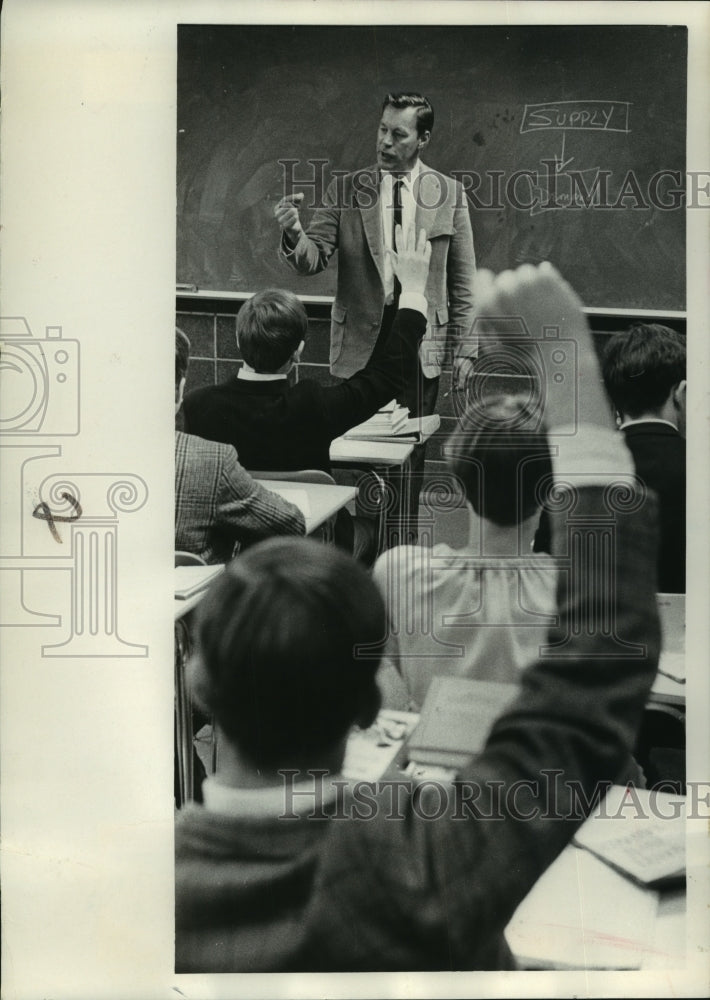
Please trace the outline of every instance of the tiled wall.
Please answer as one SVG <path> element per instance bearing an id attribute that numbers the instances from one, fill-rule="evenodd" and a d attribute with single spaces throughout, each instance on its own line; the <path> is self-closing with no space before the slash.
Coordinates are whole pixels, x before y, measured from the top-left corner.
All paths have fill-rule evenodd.
<path id="1" fill-rule="evenodd" d="M 189 337 L 191 344 L 191 357 L 188 375 L 188 390 L 221 381 L 235 375 L 240 365 L 240 358 L 236 345 L 236 316 L 240 303 L 228 304 L 232 312 L 218 311 L 227 308 L 224 302 L 210 301 L 209 305 L 191 300 L 178 301 L 176 323 Z M 306 345 L 297 374 L 297 379 L 314 379 L 325 385 L 333 383 L 328 367 L 330 321 L 328 305 L 309 306 L 309 330 Z M 450 373 L 446 372 L 442 375 L 439 392 L 438 411 L 441 417 L 441 429 L 430 439 L 427 449 L 426 479 L 444 470 L 442 447 L 455 425 L 455 414 Z M 600 354 L 606 341 L 614 330 L 623 329 L 632 321 L 626 318 L 621 322 L 611 316 L 595 318 L 595 346 Z M 685 324 L 673 323 L 680 329 L 685 333 Z"/>

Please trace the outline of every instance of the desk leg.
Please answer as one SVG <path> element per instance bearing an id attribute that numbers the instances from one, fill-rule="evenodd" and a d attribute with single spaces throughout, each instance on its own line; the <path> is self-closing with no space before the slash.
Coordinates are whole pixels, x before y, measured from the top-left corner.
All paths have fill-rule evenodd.
<path id="1" fill-rule="evenodd" d="M 186 665 L 190 655 L 191 644 L 188 624 L 180 618 L 175 624 L 175 647 L 174 651 L 175 669 L 175 769 L 176 773 L 175 784 L 176 806 L 180 808 L 193 797 L 194 778 L 193 759 L 193 740 L 192 709 L 185 671 Z"/>
<path id="2" fill-rule="evenodd" d="M 412 470 L 411 459 L 409 458 L 399 467 L 386 470 L 385 478 L 392 488 L 395 500 L 387 512 L 386 517 L 385 548 L 391 548 L 407 543 L 411 526 L 410 522 L 411 518 L 410 510 L 412 493 Z"/>

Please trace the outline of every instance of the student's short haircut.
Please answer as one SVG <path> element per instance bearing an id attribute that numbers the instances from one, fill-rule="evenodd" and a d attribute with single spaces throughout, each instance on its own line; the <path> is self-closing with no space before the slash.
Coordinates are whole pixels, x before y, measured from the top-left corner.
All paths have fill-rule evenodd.
<path id="1" fill-rule="evenodd" d="M 252 296 L 242 307 L 237 316 L 237 337 L 240 351 L 244 359 L 257 373 L 274 373 L 283 366 L 306 337 L 307 319 L 305 309 L 296 295 L 289 291 L 280 289 L 267 289 Z"/>
<path id="2" fill-rule="evenodd" d="M 425 132 L 432 132 L 434 124 L 434 111 L 432 105 L 426 97 L 418 93 L 412 92 L 400 92 L 396 93 L 388 93 L 384 99 L 382 106 L 382 112 L 388 106 L 399 110 L 409 108 L 415 108 L 417 112 L 417 129 L 419 137 Z"/>
<path id="3" fill-rule="evenodd" d="M 602 365 L 603 378 L 608 393 L 617 411 L 633 418 L 661 408 L 668 398 L 674 386 L 686 378 L 686 340 L 682 334 L 663 325 L 637 323 L 625 332 L 618 333 L 611 337 L 606 347 Z"/>
<path id="4" fill-rule="evenodd" d="M 447 442 L 446 453 L 449 468 L 463 483 L 467 499 L 480 516 L 502 526 L 516 525 L 534 514 L 541 506 L 545 487 L 551 482 L 552 472 L 548 441 L 544 428 L 537 427 L 536 404 L 525 396 L 497 395 L 468 408 L 460 419 L 460 425 Z M 537 429 L 523 429 L 527 425 Z"/>
<path id="5" fill-rule="evenodd" d="M 181 380 L 186 377 L 188 368 L 190 349 L 190 341 L 184 332 L 175 326 L 175 384 L 176 390 L 179 385 Z"/>
<path id="6" fill-rule="evenodd" d="M 274 539 L 256 545 L 230 563 L 202 600 L 198 615 L 196 656 L 193 661 L 193 684 L 198 701 L 211 712 L 227 738 L 254 764 L 276 768 L 312 756 L 313 766 L 319 765 L 318 752 L 335 746 L 369 707 L 372 719 L 379 703 L 375 678 L 385 634 L 385 610 L 383 600 L 370 575 L 344 551 L 308 539 Z M 368 657 L 356 656 L 355 645 L 375 644 Z"/>

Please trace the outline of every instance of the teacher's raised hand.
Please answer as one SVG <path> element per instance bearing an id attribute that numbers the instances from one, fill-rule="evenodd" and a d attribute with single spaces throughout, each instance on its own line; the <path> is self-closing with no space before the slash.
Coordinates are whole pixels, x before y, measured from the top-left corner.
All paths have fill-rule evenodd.
<path id="1" fill-rule="evenodd" d="M 283 197 L 278 201 L 274 209 L 274 215 L 283 233 L 295 243 L 303 232 L 303 228 L 300 221 L 299 211 L 299 207 L 304 197 L 304 193 L 294 193 Z"/>

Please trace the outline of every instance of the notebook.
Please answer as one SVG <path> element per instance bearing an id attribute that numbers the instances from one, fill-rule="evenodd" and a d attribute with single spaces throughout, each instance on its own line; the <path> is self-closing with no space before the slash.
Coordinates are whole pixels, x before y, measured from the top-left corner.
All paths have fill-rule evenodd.
<path id="1" fill-rule="evenodd" d="M 448 676 L 434 676 L 423 704 L 419 723 L 407 744 L 409 759 L 419 763 L 457 769 L 482 749 L 494 721 L 517 695 L 519 688 L 515 685 Z"/>
<path id="2" fill-rule="evenodd" d="M 666 887 L 682 883 L 685 877 L 685 799 L 681 796 L 642 789 L 613 786 L 592 815 L 574 836 L 574 843 L 589 851 L 616 871 L 629 877 L 642 886 L 656 888 Z"/>

